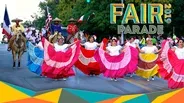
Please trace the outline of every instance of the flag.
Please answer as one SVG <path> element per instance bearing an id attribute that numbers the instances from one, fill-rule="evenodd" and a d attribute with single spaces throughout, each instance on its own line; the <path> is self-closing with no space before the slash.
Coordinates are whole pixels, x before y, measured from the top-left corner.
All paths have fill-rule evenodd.
<path id="1" fill-rule="evenodd" d="M 140 44 L 145 45 L 146 43 L 146 41 L 144 37 L 143 37 L 140 42 Z"/>
<path id="2" fill-rule="evenodd" d="M 3 27 L 2 34 L 5 34 L 8 38 L 9 40 L 11 37 L 11 31 L 9 27 L 10 23 L 9 17 L 7 9 L 7 6 L 5 6 L 5 11 L 4 16 Z"/>
<path id="3" fill-rule="evenodd" d="M 78 21 L 78 22 L 82 22 L 84 19 L 84 15 L 82 15 Z"/>
<path id="4" fill-rule="evenodd" d="M 46 9 L 47 14 L 47 18 L 45 24 L 45 28 L 48 32 L 49 28 L 49 26 L 51 25 L 49 25 L 52 20 L 52 16 L 50 15 L 48 5 L 47 7 L 47 11 Z"/>
<path id="5" fill-rule="evenodd" d="M 90 18 L 91 17 L 96 14 L 94 13 L 88 13 L 83 15 L 82 15 L 78 21 L 79 23 L 80 21 L 80 23 L 84 21 L 88 21 Z"/>

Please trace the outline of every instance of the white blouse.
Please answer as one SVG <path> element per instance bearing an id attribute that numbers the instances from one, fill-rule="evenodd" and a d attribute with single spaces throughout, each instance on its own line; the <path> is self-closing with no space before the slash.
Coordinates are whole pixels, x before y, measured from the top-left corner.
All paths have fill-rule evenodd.
<path id="1" fill-rule="evenodd" d="M 128 42 L 124 45 L 127 46 L 131 46 L 135 48 L 136 48 L 136 44 L 134 42 L 132 43 Z"/>
<path id="2" fill-rule="evenodd" d="M 123 48 L 119 45 L 115 46 L 109 46 L 105 48 L 110 52 L 111 57 L 112 56 L 116 56 L 120 54 L 120 50 Z"/>
<path id="3" fill-rule="evenodd" d="M 96 42 L 91 43 L 89 42 L 85 42 L 84 45 L 85 49 L 90 50 L 94 50 L 98 47 L 98 43 Z"/>
<path id="4" fill-rule="evenodd" d="M 58 43 L 56 43 L 54 44 L 55 50 L 56 52 L 63 51 L 61 52 L 66 52 L 68 48 L 67 48 L 69 44 L 58 45 Z"/>
<path id="5" fill-rule="evenodd" d="M 159 50 L 158 49 L 156 46 L 146 46 L 141 49 L 141 50 L 145 52 L 146 53 L 154 53 Z"/>
<path id="6" fill-rule="evenodd" d="M 182 48 L 174 47 L 176 48 L 175 51 L 176 56 L 177 54 L 178 59 L 184 59 L 184 47 Z"/>
<path id="7" fill-rule="evenodd" d="M 135 44 L 139 44 L 140 40 L 139 42 L 139 39 L 135 39 L 134 42 Z"/>

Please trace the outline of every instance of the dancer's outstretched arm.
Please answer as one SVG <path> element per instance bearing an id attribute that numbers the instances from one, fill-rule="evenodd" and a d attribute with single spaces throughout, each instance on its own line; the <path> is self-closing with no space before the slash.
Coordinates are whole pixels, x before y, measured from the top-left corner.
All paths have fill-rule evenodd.
<path id="1" fill-rule="evenodd" d="M 67 48 L 70 48 L 72 46 L 77 42 L 78 42 L 78 40 L 74 42 L 73 43 L 68 45 Z"/>

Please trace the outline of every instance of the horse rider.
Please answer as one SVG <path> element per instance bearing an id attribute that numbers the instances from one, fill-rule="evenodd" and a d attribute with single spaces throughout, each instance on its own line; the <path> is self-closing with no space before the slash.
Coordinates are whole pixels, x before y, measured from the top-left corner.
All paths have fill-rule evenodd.
<path id="1" fill-rule="evenodd" d="M 11 30 L 12 34 L 12 38 L 11 36 L 9 43 L 8 44 L 8 51 L 12 50 L 11 49 L 10 47 L 13 43 L 16 38 L 17 37 L 13 34 L 18 31 L 19 31 L 23 33 L 24 33 L 24 27 L 19 23 L 23 21 L 23 20 L 17 18 L 15 19 L 14 19 L 11 21 L 16 23 L 11 27 L 12 32 Z M 26 44 L 26 38 L 22 35 L 21 37 L 25 44 Z M 24 45 L 24 49 L 26 49 L 26 45 Z"/>
<path id="2" fill-rule="evenodd" d="M 62 20 L 56 17 L 56 18 L 51 21 L 55 22 L 52 24 L 51 25 L 51 33 L 54 34 L 57 30 L 58 33 L 62 31 L 61 26 L 62 28 L 61 23 Z"/>
<path id="3" fill-rule="evenodd" d="M 71 18 L 69 21 L 69 23 L 67 27 L 67 31 L 69 35 L 68 34 L 67 41 L 68 41 L 78 32 L 78 28 L 76 24 L 76 20 L 73 19 L 75 18 Z"/>
<path id="4" fill-rule="evenodd" d="M 62 30 L 62 26 L 61 22 L 62 20 L 56 17 L 53 21 L 55 23 L 51 24 L 51 33 L 54 34 L 56 33 L 54 32 L 57 32 L 62 35 L 65 39 L 66 42 L 67 37 L 68 36 L 61 32 L 64 30 Z"/>

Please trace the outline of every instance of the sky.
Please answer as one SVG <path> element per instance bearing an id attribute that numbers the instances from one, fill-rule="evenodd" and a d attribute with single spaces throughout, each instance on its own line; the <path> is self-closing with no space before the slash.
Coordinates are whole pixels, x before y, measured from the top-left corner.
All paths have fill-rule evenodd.
<path id="1" fill-rule="evenodd" d="M 40 2 L 45 1 L 43 0 L 1 0 L 0 5 L 0 23 L 2 23 L 4 18 L 5 5 L 7 5 L 7 8 L 9 16 L 10 21 L 15 18 L 19 18 L 25 21 L 27 20 L 31 20 L 32 22 L 33 18 L 31 18 L 31 15 L 35 15 L 33 14 L 35 13 L 39 15 L 39 11 L 40 11 L 38 6 Z M 1 35 L 2 29 L 0 29 L 0 40 L 1 42 L 2 33 Z"/>

